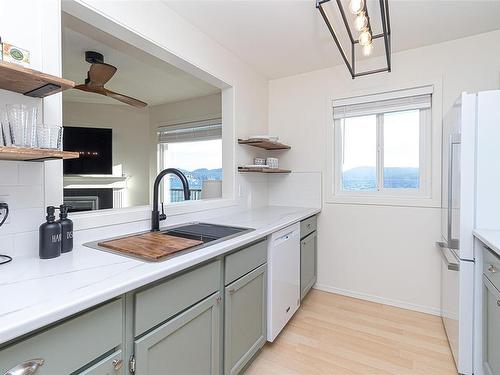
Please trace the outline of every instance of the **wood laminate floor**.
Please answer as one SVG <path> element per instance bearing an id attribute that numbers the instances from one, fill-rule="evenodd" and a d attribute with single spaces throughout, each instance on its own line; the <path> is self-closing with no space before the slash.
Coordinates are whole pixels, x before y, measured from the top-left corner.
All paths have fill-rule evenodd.
<path id="1" fill-rule="evenodd" d="M 451 375 L 457 374 L 442 323 L 439 317 L 315 290 L 312 290 L 303 302 L 302 307 L 295 315 L 274 343 L 267 343 L 260 354 L 246 371 L 245 375 L 306 375 L 322 374 L 345 375 Z"/>

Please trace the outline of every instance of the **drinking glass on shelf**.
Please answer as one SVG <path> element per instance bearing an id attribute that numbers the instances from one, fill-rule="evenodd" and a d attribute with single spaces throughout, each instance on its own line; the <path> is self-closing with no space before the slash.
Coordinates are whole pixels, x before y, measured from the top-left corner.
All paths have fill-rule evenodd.
<path id="1" fill-rule="evenodd" d="M 63 127 L 58 125 L 44 124 L 36 126 L 36 130 L 38 147 L 48 149 L 62 150 Z"/>
<path id="2" fill-rule="evenodd" d="M 7 117 L 7 113 L 4 106 L 0 107 L 0 146 L 9 146 L 11 145 L 10 138 L 9 125 Z"/>
<path id="3" fill-rule="evenodd" d="M 6 104 L 7 112 L 7 117 L 9 125 L 9 133 L 12 146 L 17 147 L 37 147 L 36 131 L 37 109 L 35 106 L 20 104 Z"/>

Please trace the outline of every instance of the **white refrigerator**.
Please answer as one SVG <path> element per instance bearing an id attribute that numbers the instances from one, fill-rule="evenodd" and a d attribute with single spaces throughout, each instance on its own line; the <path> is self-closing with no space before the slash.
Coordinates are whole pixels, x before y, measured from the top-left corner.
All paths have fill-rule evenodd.
<path id="1" fill-rule="evenodd" d="M 442 171 L 442 206 L 441 241 L 437 242 L 437 247 L 442 257 L 441 270 L 441 316 L 459 374 L 473 374 L 474 362 L 474 311 L 475 287 L 474 283 L 475 261 L 473 229 L 490 208 L 486 210 L 479 207 L 490 204 L 486 200 L 491 200 L 495 188 L 498 196 L 498 183 L 493 189 L 490 182 L 492 175 L 500 182 L 500 91 L 489 91 L 476 94 L 462 94 L 443 121 Z M 483 154 L 487 148 L 488 156 Z"/>

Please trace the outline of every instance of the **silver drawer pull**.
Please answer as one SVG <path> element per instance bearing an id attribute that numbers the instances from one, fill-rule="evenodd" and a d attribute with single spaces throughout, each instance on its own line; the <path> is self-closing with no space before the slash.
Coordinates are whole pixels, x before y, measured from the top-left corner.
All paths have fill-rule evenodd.
<path id="1" fill-rule="evenodd" d="M 489 265 L 488 270 L 488 271 L 492 273 L 496 273 L 497 271 L 496 267 L 493 265 Z"/>
<path id="2" fill-rule="evenodd" d="M 500 300 L 497 300 L 497 306 L 500 307 Z"/>
<path id="3" fill-rule="evenodd" d="M 112 364 L 115 371 L 117 371 L 121 369 L 123 365 L 123 360 L 121 359 L 116 359 L 114 360 L 113 360 Z"/>
<path id="4" fill-rule="evenodd" d="M 9 370 L 3 375 L 30 375 L 35 373 L 38 369 L 38 368 L 44 364 L 44 360 L 40 358 L 36 358 L 38 359 L 32 359 L 25 362 L 16 366 L 10 370 Z"/>

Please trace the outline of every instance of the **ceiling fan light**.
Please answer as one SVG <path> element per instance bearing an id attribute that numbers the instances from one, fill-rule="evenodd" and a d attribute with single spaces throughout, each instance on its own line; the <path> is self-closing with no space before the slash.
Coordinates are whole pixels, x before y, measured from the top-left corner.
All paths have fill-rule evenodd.
<path id="1" fill-rule="evenodd" d="M 359 36 L 359 44 L 364 47 L 365 46 L 372 43 L 372 36 L 370 32 L 368 30 L 364 30 L 366 31 L 361 32 Z"/>
<path id="2" fill-rule="evenodd" d="M 364 0 L 350 0 L 349 4 L 349 8 L 351 12 L 351 13 L 356 14 L 360 13 L 364 8 Z"/>
<path id="3" fill-rule="evenodd" d="M 368 56 L 372 53 L 373 49 L 373 43 L 370 43 L 362 47 L 362 52 L 364 56 Z"/>
<path id="4" fill-rule="evenodd" d="M 356 30 L 361 31 L 367 27 L 368 25 L 368 20 L 364 12 L 360 12 L 356 17 L 354 21 L 354 25 L 356 29 Z"/>

